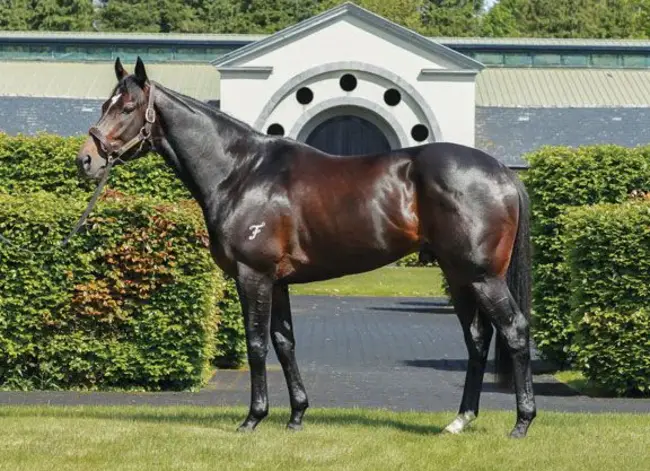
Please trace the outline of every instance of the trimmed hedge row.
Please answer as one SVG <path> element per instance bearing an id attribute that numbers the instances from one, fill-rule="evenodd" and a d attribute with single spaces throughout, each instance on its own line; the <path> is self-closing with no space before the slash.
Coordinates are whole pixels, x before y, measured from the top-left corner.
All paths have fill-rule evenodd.
<path id="1" fill-rule="evenodd" d="M 566 246 L 565 253 L 569 268 L 572 316 L 576 335 L 570 351 L 575 355 L 577 365 L 589 380 L 618 395 L 650 394 L 650 200 L 643 202 L 630 202 L 618 205 L 601 205 L 571 209 L 563 217 Z"/>
<path id="2" fill-rule="evenodd" d="M 395 262 L 395 266 L 406 267 L 430 267 L 437 266 L 437 262 L 435 260 L 431 261 L 421 261 L 419 252 L 415 252 L 406 256 Z"/>
<path id="3" fill-rule="evenodd" d="M 58 195 L 87 199 L 94 189 L 94 184 L 83 181 L 77 177 L 75 158 L 86 137 L 64 137 L 46 134 L 34 136 L 11 136 L 0 133 L 0 192 L 14 194 L 44 191 Z M 152 154 L 115 168 L 108 187 L 127 194 L 144 195 L 168 201 L 191 199 L 190 195 L 179 180 L 159 156 Z"/>
<path id="4" fill-rule="evenodd" d="M 122 197 L 114 194 L 98 205 L 85 227 L 67 246 L 52 253 L 35 255 L 0 244 L 0 387 L 25 389 L 94 388 L 184 389 L 201 385 L 219 347 L 221 355 L 228 355 L 241 346 L 229 347 L 217 330 L 218 321 L 237 331 L 235 309 L 223 307 L 237 299 L 232 284 L 226 281 L 214 264 L 206 247 L 207 237 L 200 211 L 193 202 L 165 204 L 153 199 Z M 11 196 L 0 193 L 0 232 L 17 243 L 35 250 L 48 250 L 61 240 L 84 209 L 85 201 L 61 198 L 45 193 L 33 193 L 27 196 Z M 242 343 L 241 329 L 229 340 Z"/>
<path id="5" fill-rule="evenodd" d="M 566 262 L 564 234 L 560 218 L 569 207 L 605 203 L 619 203 L 625 201 L 632 190 L 650 190 L 650 147 L 628 148 L 617 146 L 590 146 L 580 148 L 546 147 L 525 157 L 531 166 L 522 176 L 530 194 L 532 205 L 532 233 L 534 245 L 534 269 L 533 302 L 534 324 L 533 335 L 537 346 L 544 357 L 559 365 L 564 365 L 572 362 L 574 355 L 570 347 L 575 328 L 571 321 L 570 294 L 570 272 Z"/>

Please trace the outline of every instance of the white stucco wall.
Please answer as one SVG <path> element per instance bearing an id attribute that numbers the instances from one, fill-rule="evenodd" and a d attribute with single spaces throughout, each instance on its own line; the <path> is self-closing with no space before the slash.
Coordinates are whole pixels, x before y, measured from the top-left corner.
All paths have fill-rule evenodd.
<path id="1" fill-rule="evenodd" d="M 237 66 L 252 67 L 273 67 L 272 73 L 224 71 L 221 78 L 221 109 L 254 126 L 265 107 L 276 91 L 296 76 L 321 65 L 348 61 L 376 66 L 395 75 L 405 84 L 419 92 L 422 103 L 410 96 L 406 90 L 375 75 L 352 69 L 328 73 L 310 79 L 290 90 L 259 128 L 264 132 L 270 123 L 281 123 L 288 136 L 303 114 L 328 99 L 347 96 L 371 101 L 393 116 L 407 138 L 401 145 L 417 145 L 410 135 L 411 128 L 420 122 L 430 128 L 430 141 L 436 139 L 474 146 L 474 111 L 475 105 L 474 76 L 421 75 L 422 69 L 457 70 L 446 58 L 433 56 L 430 51 L 423 51 L 406 42 L 355 18 L 349 17 L 309 32 L 296 40 L 279 48 L 249 58 Z M 349 93 L 340 90 L 338 79 L 348 70 L 360 80 L 357 89 Z M 383 100 L 383 92 L 392 86 L 402 93 L 403 101 L 396 107 L 387 106 Z M 295 91 L 302 86 L 309 86 L 314 92 L 314 101 L 306 106 L 300 105 L 295 98 Z M 439 131 L 437 136 L 422 111 L 427 105 L 435 117 Z"/>
<path id="2" fill-rule="evenodd" d="M 433 80 L 429 77 L 418 82 L 417 89 L 435 114 L 442 134 L 442 140 L 467 145 L 473 147 L 475 143 L 475 76 L 464 76 L 456 77 L 442 76 L 438 79 Z"/>

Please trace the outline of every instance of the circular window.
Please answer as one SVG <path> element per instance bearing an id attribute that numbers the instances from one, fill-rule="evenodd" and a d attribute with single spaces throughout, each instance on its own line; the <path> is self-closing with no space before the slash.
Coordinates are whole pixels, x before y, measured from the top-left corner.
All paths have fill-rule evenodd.
<path id="1" fill-rule="evenodd" d="M 391 106 L 395 106 L 401 102 L 401 94 L 398 90 L 394 89 L 388 89 L 384 94 L 384 100 L 387 105 Z"/>
<path id="2" fill-rule="evenodd" d="M 414 140 L 418 142 L 422 142 L 426 140 L 429 136 L 429 131 L 427 127 L 421 124 L 418 124 L 413 127 L 411 131 L 411 135 Z"/>
<path id="3" fill-rule="evenodd" d="M 284 136 L 285 132 L 283 126 L 277 123 L 275 123 L 270 125 L 267 129 L 267 135 Z"/>
<path id="4" fill-rule="evenodd" d="M 301 87 L 296 93 L 296 98 L 299 103 L 303 105 L 306 105 L 312 102 L 314 97 L 313 91 L 308 87 Z"/>
<path id="5" fill-rule="evenodd" d="M 353 91 L 357 86 L 357 80 L 355 76 L 351 74 L 346 74 L 341 77 L 340 82 L 340 86 L 344 91 L 349 92 Z"/>

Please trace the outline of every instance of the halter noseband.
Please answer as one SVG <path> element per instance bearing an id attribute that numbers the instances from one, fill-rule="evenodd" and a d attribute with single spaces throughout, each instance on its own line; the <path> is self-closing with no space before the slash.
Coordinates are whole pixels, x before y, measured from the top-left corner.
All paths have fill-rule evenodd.
<path id="1" fill-rule="evenodd" d="M 108 163 L 111 164 L 119 160 L 127 152 L 137 145 L 142 146 L 147 140 L 153 146 L 150 140 L 151 136 L 151 128 L 155 122 L 156 116 L 155 110 L 153 106 L 154 84 L 150 82 L 149 89 L 149 95 L 147 108 L 145 114 L 145 123 L 137 135 L 122 146 L 118 148 L 115 143 L 110 143 L 105 135 L 95 126 L 91 127 L 88 132 L 92 136 L 100 142 L 103 151 L 107 156 Z"/>

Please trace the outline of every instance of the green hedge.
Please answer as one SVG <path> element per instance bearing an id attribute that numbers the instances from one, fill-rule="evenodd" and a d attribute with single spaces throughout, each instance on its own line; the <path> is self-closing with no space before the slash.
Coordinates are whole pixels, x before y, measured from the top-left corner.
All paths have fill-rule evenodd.
<path id="1" fill-rule="evenodd" d="M 166 204 L 150 199 L 121 197 L 115 194 L 112 198 L 99 204 L 82 232 L 73 238 L 69 245 L 50 254 L 33 255 L 0 243 L 0 387 L 21 389 L 98 388 L 185 389 L 200 385 L 216 353 L 215 337 L 220 314 L 216 307 L 236 298 L 232 288 L 221 275 L 205 247 L 207 239 L 200 211 L 193 202 Z M 44 193 L 33 193 L 27 196 L 0 195 L 0 232 L 20 244 L 44 251 L 59 242 L 83 211 L 85 202 Z M 232 326 L 234 310 L 221 311 L 221 322 Z"/>
<path id="2" fill-rule="evenodd" d="M 565 257 L 563 234 L 560 217 L 569 207 L 602 203 L 616 203 L 624 201 L 633 189 L 650 190 L 650 146 L 632 149 L 616 146 L 590 146 L 581 148 L 547 147 L 526 156 L 531 167 L 522 175 L 530 194 L 532 205 L 532 233 L 534 244 L 534 269 L 533 300 L 534 325 L 533 334 L 538 348 L 544 357 L 560 365 L 569 363 L 574 359 L 568 345 L 572 343 L 573 327 L 571 321 L 569 300 L 570 294 L 569 286 L 570 276 Z"/>
<path id="3" fill-rule="evenodd" d="M 34 136 L 10 136 L 0 133 L 0 192 L 14 194 L 44 191 L 59 195 L 80 198 L 88 197 L 94 189 L 94 184 L 82 181 L 77 176 L 75 158 L 86 137 L 75 137 L 69 138 L 45 134 Z M 149 196 L 168 201 L 189 199 L 190 195 L 179 180 L 160 157 L 153 154 L 115 168 L 108 187 L 124 193 Z"/>
<path id="4" fill-rule="evenodd" d="M 567 262 L 569 266 L 572 316 L 575 322 L 576 335 L 571 349 L 576 357 L 576 364 L 590 381 L 619 395 L 650 393 L 650 201 L 644 202 L 630 202 L 618 205 L 601 205 L 572 209 L 564 217 Z"/>
<path id="5" fill-rule="evenodd" d="M 395 262 L 395 266 L 408 267 L 430 267 L 437 266 L 437 262 L 435 260 L 432 262 L 421 262 L 419 252 L 415 252 L 406 256 Z"/>

